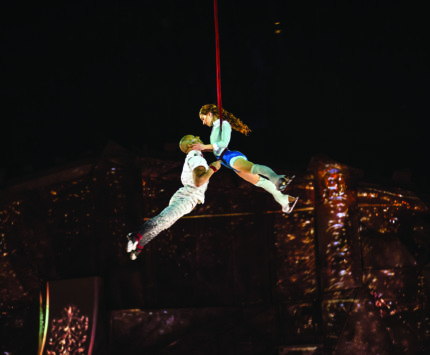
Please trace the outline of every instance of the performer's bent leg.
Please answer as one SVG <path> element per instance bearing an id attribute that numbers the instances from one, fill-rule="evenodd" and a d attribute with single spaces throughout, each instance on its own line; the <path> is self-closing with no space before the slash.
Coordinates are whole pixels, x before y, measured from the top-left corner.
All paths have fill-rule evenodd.
<path id="1" fill-rule="evenodd" d="M 254 185 L 260 180 L 260 176 L 255 174 L 246 173 L 241 171 L 236 171 L 237 175 L 239 176 L 246 181 L 247 181 Z"/>
<path id="2" fill-rule="evenodd" d="M 266 166 L 257 164 L 253 164 L 253 165 L 250 172 L 253 174 L 257 174 L 265 177 L 271 181 L 276 187 L 279 190 L 284 190 L 289 183 L 291 182 L 292 178 L 286 178 L 285 175 L 279 175 L 275 173 L 272 169 Z"/>
<path id="3" fill-rule="evenodd" d="M 274 197 L 275 201 L 279 203 L 282 207 L 282 211 L 286 213 L 290 213 L 293 209 L 298 199 L 286 194 L 284 194 L 278 190 L 274 184 L 269 180 L 263 177 L 260 177 L 259 181 L 254 185 L 262 188 L 268 192 Z"/>
<path id="4" fill-rule="evenodd" d="M 283 190 L 290 183 L 285 177 L 285 175 L 279 175 L 275 173 L 272 169 L 266 166 L 252 163 L 247 160 L 238 158 L 234 163 L 233 167 L 237 170 L 246 173 L 250 173 L 250 174 L 263 176 L 269 180 L 275 185 L 278 190 Z"/>
<path id="5" fill-rule="evenodd" d="M 254 164 L 246 159 L 242 158 L 239 158 L 235 160 L 233 164 L 232 164 L 234 169 L 240 172 L 241 172 L 249 174 L 253 174 L 251 171 Z"/>
<path id="6" fill-rule="evenodd" d="M 236 171 L 237 175 L 256 186 L 262 188 L 268 192 L 274 197 L 275 201 L 279 203 L 282 207 L 282 212 L 290 213 L 293 209 L 297 199 L 293 197 L 283 193 L 277 189 L 275 185 L 269 180 L 265 178 L 258 175 L 240 172 L 241 171 Z"/>

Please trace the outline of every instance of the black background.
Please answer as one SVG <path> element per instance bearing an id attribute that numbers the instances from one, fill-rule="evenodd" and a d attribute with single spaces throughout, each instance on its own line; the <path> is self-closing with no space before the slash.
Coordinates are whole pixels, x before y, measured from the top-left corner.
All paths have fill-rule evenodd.
<path id="1" fill-rule="evenodd" d="M 240 150 L 254 163 L 305 170 L 312 155 L 323 153 L 341 162 L 390 179 L 394 171 L 409 170 L 414 186 L 424 186 L 428 176 L 426 111 L 422 104 L 426 90 L 425 77 L 426 28 L 423 8 L 412 2 L 388 1 L 374 3 L 356 2 L 346 4 L 342 2 L 218 0 L 223 108 L 232 112 L 250 126 L 253 132 L 247 137 L 234 133 L 230 148 Z M 5 82 L 6 88 L 2 135 L 2 171 L 6 180 L 11 179 L 84 157 L 97 157 L 110 139 L 141 155 L 180 157 L 176 144 L 182 136 L 189 133 L 199 135 L 207 142 L 211 131 L 199 122 L 198 111 L 203 104 L 217 102 L 214 10 L 212 1 L 145 0 L 124 2 L 98 2 L 16 3 L 7 13 Z"/>

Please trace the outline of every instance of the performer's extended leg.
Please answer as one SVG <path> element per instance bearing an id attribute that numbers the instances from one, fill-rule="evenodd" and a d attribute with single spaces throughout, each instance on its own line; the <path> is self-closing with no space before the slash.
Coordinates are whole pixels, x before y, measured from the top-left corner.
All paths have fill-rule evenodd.
<path id="1" fill-rule="evenodd" d="M 245 180 L 251 183 L 256 186 L 264 189 L 271 194 L 274 198 L 282 207 L 282 211 L 286 213 L 290 213 L 293 209 L 298 199 L 283 193 L 279 191 L 273 183 L 269 180 L 265 178 L 258 175 L 245 173 L 241 172 L 236 173 Z"/>
<path id="2" fill-rule="evenodd" d="M 131 252 L 131 258 L 132 260 L 136 259 L 137 255 L 142 251 L 143 247 L 159 234 L 159 233 L 173 225 L 178 219 L 192 211 L 197 203 L 196 199 L 194 198 L 183 197 L 174 195 L 170 201 L 169 205 L 158 215 L 145 222 L 135 233 L 132 233 L 128 236 L 129 240 L 127 247 L 127 252 Z"/>
<path id="3" fill-rule="evenodd" d="M 279 175 L 275 173 L 272 169 L 266 166 L 258 164 L 255 164 L 244 159 L 237 159 L 234 164 L 234 168 L 240 172 L 249 173 L 254 175 L 258 175 L 263 176 L 270 180 L 276 187 L 277 189 L 281 191 L 285 189 L 292 179 L 293 178 L 286 178 L 285 175 Z"/>

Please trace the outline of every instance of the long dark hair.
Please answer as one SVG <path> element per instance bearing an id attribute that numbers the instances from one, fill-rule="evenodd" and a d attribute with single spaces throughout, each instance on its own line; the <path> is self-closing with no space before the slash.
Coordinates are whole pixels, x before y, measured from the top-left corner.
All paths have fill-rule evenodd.
<path id="1" fill-rule="evenodd" d="M 224 108 L 222 109 L 223 115 L 222 119 L 228 121 L 233 129 L 245 135 L 249 135 L 247 134 L 251 132 L 251 129 L 238 118 L 236 117 L 231 113 L 227 111 Z M 211 104 L 207 104 L 201 107 L 200 114 L 206 115 L 210 112 L 215 116 L 219 118 L 220 118 L 219 109 L 217 105 Z"/>

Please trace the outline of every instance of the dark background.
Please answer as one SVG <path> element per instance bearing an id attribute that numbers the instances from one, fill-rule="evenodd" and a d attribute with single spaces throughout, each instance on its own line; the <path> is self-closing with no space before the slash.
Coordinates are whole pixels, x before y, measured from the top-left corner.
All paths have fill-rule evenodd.
<path id="1" fill-rule="evenodd" d="M 270 213 L 275 203 L 267 194 L 251 192 L 251 187 L 239 188 L 231 173 L 221 171 L 208 190 L 207 203 L 196 213 L 206 215 L 205 219 L 186 219 L 155 239 L 145 256 L 132 265 L 124 251 L 124 230 L 133 230 L 142 217 L 152 217 L 159 206 L 165 206 L 179 183 L 179 169 L 184 156 L 176 147 L 181 136 L 192 132 L 207 142 L 210 130 L 199 122 L 198 111 L 203 104 L 216 102 L 216 74 L 213 0 L 159 0 L 86 2 L 14 2 L 4 9 L 3 85 L 4 89 L 1 132 L 0 188 L 6 187 L 2 206 L 2 259 L 5 290 L 0 333 L 8 337 L 8 345 L 31 348 L 38 321 L 40 286 L 44 281 L 102 274 L 109 283 L 110 309 L 229 305 L 245 300 L 258 305 L 272 302 L 259 327 L 244 327 L 222 335 L 227 345 L 256 339 L 253 328 L 264 334 L 271 331 L 264 319 L 282 325 L 286 344 L 308 344 L 322 334 L 328 334 L 324 346 L 356 346 L 360 353 L 363 343 L 391 354 L 400 347 L 424 347 L 427 314 L 428 244 L 428 223 L 419 220 L 415 195 L 391 193 L 386 182 L 414 189 L 429 202 L 427 107 L 423 103 L 429 85 L 425 82 L 428 23 L 425 9 L 409 1 L 355 2 L 219 0 L 219 10 L 223 107 L 244 120 L 254 130 L 248 138 L 235 132 L 230 148 L 242 150 L 251 161 L 272 166 L 280 171 L 306 170 L 313 155 L 323 153 L 340 162 L 365 170 L 367 179 L 380 182 L 387 194 L 367 194 L 372 188 L 361 188 L 362 207 L 351 210 L 360 221 L 361 264 L 369 277 L 358 296 L 346 287 L 342 299 L 354 299 L 367 306 L 352 314 L 348 304 L 337 309 L 328 301 L 323 309 L 321 288 L 313 286 L 314 294 L 302 291 L 321 276 L 314 247 L 331 257 L 331 240 L 313 242 L 313 211 L 305 211 L 288 216 Z M 79 183 L 71 176 L 60 183 L 46 173 L 44 186 L 15 195 L 8 185 L 41 171 L 83 158 L 95 158 L 90 165 L 77 165 L 90 171 Z M 111 140 L 142 156 L 138 169 L 150 183 L 140 194 L 141 184 L 132 161 L 122 165 L 98 158 Z M 300 182 L 291 186 L 308 206 L 322 206 L 306 196 L 315 194 L 310 181 L 304 186 L 304 174 L 297 174 Z M 134 331 L 118 322 L 120 331 L 130 334 L 124 346 L 144 345 Z M 398 300 L 398 311 L 388 317 L 376 291 L 387 300 Z M 294 317 L 286 317 L 292 294 L 297 306 Z M 319 316 L 327 316 L 326 330 L 320 326 Z M 310 319 L 317 327 L 301 332 Z M 144 317 L 139 330 L 151 330 Z M 258 275 L 265 286 L 260 288 L 253 275 Z M 178 163 L 173 169 L 166 168 L 175 158 Z M 306 235 L 312 239 L 293 238 L 289 235 Z"/>
<path id="2" fill-rule="evenodd" d="M 424 57 L 427 42 L 424 9 L 412 2 L 390 1 L 378 2 L 378 6 L 360 1 L 347 4 L 342 2 L 218 0 L 220 40 L 222 92 L 223 107 L 242 119 L 253 131 L 249 137 L 234 133 L 230 148 L 241 150 L 251 161 L 278 167 L 305 169 L 313 155 L 323 153 L 338 161 L 364 170 L 378 177 L 391 179 L 394 171 L 406 171 L 404 182 L 423 189 L 428 178 L 426 142 L 428 133 L 422 102 L 425 94 Z M 176 144 L 182 136 L 189 133 L 199 135 L 207 142 L 211 131 L 199 122 L 198 111 L 203 104 L 216 102 L 215 31 L 213 1 L 144 0 L 125 2 L 98 2 L 17 3 L 7 12 L 5 81 L 6 93 L 2 124 L 2 155 L 1 166 L 3 182 L 76 159 L 98 156 L 110 139 L 141 155 L 181 157 Z"/>

